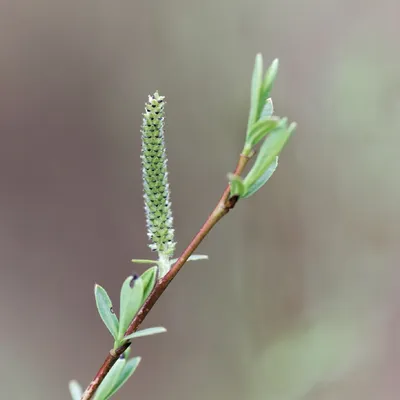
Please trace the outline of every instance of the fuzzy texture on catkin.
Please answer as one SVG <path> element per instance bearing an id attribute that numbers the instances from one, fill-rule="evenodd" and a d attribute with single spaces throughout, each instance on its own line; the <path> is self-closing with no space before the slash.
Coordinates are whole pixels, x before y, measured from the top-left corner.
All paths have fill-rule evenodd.
<path id="1" fill-rule="evenodd" d="M 173 222 L 170 199 L 170 191 L 168 182 L 167 161 L 164 136 L 164 97 L 155 92 L 149 99 L 148 103 L 146 103 L 141 132 L 142 134 L 142 170 L 144 190 L 144 196 L 146 219 L 149 239 L 152 243 L 149 246 L 152 251 L 157 251 L 160 259 L 169 259 L 173 254 L 175 248 Z"/>

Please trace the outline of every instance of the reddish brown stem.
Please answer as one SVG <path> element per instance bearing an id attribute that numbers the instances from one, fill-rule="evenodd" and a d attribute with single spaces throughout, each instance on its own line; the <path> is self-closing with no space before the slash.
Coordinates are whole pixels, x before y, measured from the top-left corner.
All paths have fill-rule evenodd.
<path id="1" fill-rule="evenodd" d="M 136 331 L 147 315 L 163 293 L 169 284 L 177 274 L 189 257 L 195 250 L 219 220 L 229 212 L 235 205 L 238 200 L 238 196 L 229 197 L 230 191 L 229 183 L 219 202 L 202 227 L 166 275 L 157 282 L 153 290 L 141 308 L 135 316 L 124 335 L 128 335 Z M 116 361 L 130 345 L 130 342 L 127 342 L 115 350 L 111 350 L 96 375 L 83 394 L 81 400 L 88 400 L 92 398 L 95 392 Z M 251 156 L 241 155 L 236 168 L 234 174 L 240 176 Z"/>

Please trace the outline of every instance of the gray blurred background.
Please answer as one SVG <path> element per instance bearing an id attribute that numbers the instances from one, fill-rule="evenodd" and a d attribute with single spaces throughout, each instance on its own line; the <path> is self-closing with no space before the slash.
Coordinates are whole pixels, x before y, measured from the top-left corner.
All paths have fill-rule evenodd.
<path id="1" fill-rule="evenodd" d="M 148 258 L 140 172 L 140 117 L 148 94 L 158 90 L 167 97 L 167 143 L 178 252 L 184 249 L 219 198 L 241 150 L 248 113 L 250 80 L 255 54 L 262 51 L 266 63 L 278 56 L 281 68 L 273 93 L 276 113 L 298 122 L 298 128 L 282 155 L 279 168 L 264 190 L 242 203 L 218 225 L 197 251 L 209 255 L 210 261 L 187 264 L 143 324 L 167 326 L 168 333 L 135 341 L 134 354 L 144 357 L 137 373 L 115 399 L 226 400 L 313 400 L 397 400 L 400 387 L 400 296 L 399 292 L 400 182 L 399 178 L 400 110 L 399 2 L 395 0 L 255 1 L 224 0 L 172 1 L 98 0 L 94 1 L 2 0 L 0 4 L 0 274 L 1 399 L 15 400 L 69 399 L 67 382 L 74 377 L 85 387 L 94 375 L 113 343 L 97 314 L 92 292 L 95 281 L 106 287 L 117 304 L 121 282 L 133 269 L 130 258 Z"/>

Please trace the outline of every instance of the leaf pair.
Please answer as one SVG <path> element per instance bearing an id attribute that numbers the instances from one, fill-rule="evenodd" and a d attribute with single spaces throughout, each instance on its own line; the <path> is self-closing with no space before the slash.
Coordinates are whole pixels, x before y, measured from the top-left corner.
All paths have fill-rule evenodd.
<path id="1" fill-rule="evenodd" d="M 134 373 L 141 359 L 140 357 L 136 357 L 127 361 L 124 357 L 117 360 L 96 391 L 93 400 L 106 400 L 112 397 L 126 382 Z M 69 382 L 69 388 L 72 400 L 80 400 L 83 394 L 82 388 L 77 381 L 73 380 Z"/>
<path id="2" fill-rule="evenodd" d="M 119 358 L 115 363 L 98 388 L 95 393 L 93 400 L 106 400 L 112 397 L 126 382 L 134 373 L 141 359 L 140 357 L 135 357 L 127 361 L 125 358 Z"/>
<path id="3" fill-rule="evenodd" d="M 131 322 L 138 311 L 153 289 L 156 281 L 157 267 L 152 267 L 144 272 L 140 277 L 129 276 L 124 282 L 121 288 L 120 295 L 120 318 L 118 319 L 113 308 L 112 303 L 105 289 L 99 285 L 95 284 L 95 296 L 97 308 L 100 316 L 106 326 L 114 338 L 114 348 L 118 347 L 125 341 L 132 338 L 164 332 L 165 328 L 152 328 L 136 332 L 126 337 L 124 335 Z"/>

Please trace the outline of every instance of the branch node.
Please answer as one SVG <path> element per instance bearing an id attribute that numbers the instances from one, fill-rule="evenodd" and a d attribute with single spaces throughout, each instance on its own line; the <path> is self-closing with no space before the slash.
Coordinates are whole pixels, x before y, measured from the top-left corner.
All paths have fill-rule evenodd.
<path id="1" fill-rule="evenodd" d="M 111 357 L 116 358 L 118 357 L 118 355 L 115 350 L 116 349 L 111 349 L 109 352 L 111 356 Z"/>

